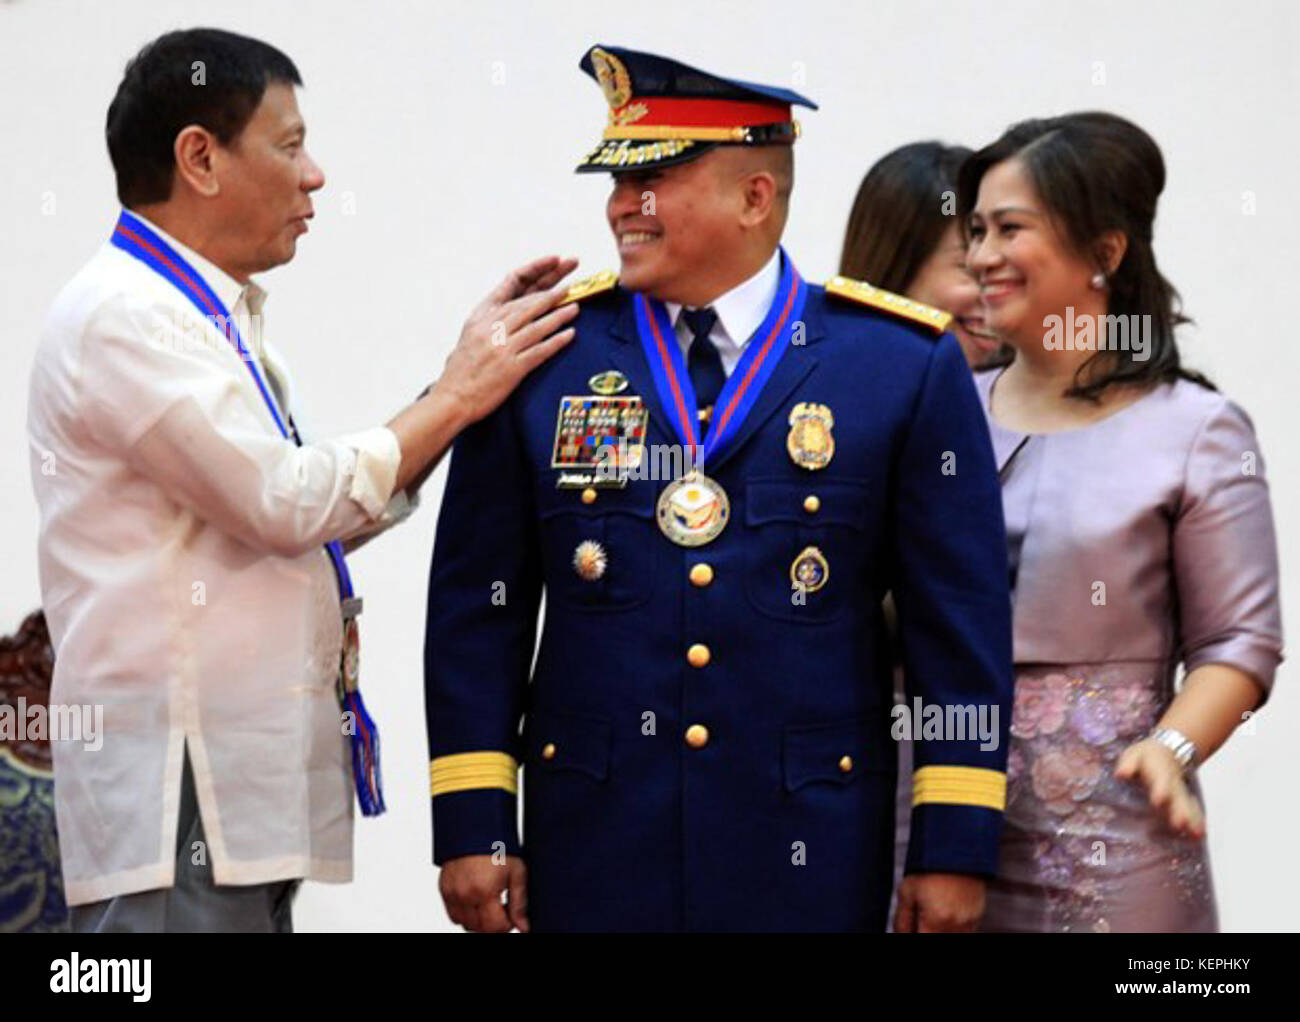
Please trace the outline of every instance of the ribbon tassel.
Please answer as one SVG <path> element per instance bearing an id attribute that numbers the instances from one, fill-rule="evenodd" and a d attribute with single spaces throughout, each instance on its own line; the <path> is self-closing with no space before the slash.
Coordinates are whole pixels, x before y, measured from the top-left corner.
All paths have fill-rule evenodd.
<path id="1" fill-rule="evenodd" d="M 352 714 L 354 727 L 350 737 L 353 769 L 358 802 L 363 815 L 369 817 L 377 816 L 386 811 L 382 790 L 382 778 L 380 766 L 380 745 L 378 729 L 365 706 L 359 691 L 355 690 L 347 693 L 344 700 L 344 712 Z"/>

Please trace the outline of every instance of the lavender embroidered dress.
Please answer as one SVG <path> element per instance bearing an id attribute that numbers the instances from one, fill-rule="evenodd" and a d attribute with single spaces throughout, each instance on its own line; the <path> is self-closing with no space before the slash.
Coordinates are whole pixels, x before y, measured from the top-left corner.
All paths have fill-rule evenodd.
<path id="1" fill-rule="evenodd" d="M 1014 606 L 1015 700 L 1009 753 L 1007 810 L 999 877 L 989 886 L 983 929 L 993 932 L 1217 931 L 1217 915 L 1205 841 L 1175 836 L 1151 812 L 1143 786 L 1115 780 L 1113 769 L 1121 751 L 1146 733 L 1173 699 L 1176 668 L 1221 662 L 1247 671 L 1268 691 L 1282 654 L 1277 562 L 1268 490 L 1252 425 L 1243 411 L 1220 395 L 1187 381 L 1164 385 L 1100 422 L 1073 430 L 1030 436 L 1002 428 L 989 413 L 990 394 L 1001 369 L 976 375 L 1002 477 Z"/>

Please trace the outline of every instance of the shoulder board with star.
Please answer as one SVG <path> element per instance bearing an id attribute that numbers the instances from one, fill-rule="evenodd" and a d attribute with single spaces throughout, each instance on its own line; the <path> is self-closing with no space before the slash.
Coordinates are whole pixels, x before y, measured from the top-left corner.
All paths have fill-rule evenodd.
<path id="1" fill-rule="evenodd" d="M 580 301 L 590 296 L 611 290 L 617 283 L 618 275 L 609 269 L 589 277 L 578 281 L 571 285 L 560 303 L 562 305 L 576 301 Z"/>
<path id="2" fill-rule="evenodd" d="M 825 284 L 825 290 L 828 295 L 834 295 L 925 326 L 937 336 L 947 330 L 953 318 L 951 314 L 905 297 L 876 287 L 866 282 L 837 275 Z"/>

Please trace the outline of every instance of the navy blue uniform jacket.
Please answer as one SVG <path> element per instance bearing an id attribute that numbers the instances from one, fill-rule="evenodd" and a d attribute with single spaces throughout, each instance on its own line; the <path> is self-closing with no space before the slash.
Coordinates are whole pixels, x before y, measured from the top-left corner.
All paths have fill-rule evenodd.
<path id="1" fill-rule="evenodd" d="M 996 870 L 1012 682 L 1008 574 L 999 485 L 985 421 L 956 339 L 810 286 L 803 316 L 804 342 L 789 345 L 730 450 L 704 467 L 729 493 L 732 515 L 722 535 L 695 550 L 675 545 L 658 530 L 655 504 L 667 481 L 636 478 L 585 503 L 580 491 L 557 489 L 551 458 L 561 397 L 588 394 L 592 375 L 617 369 L 649 408 L 648 445 L 676 443 L 639 342 L 630 293 L 618 287 L 584 298 L 574 341 L 524 381 L 503 407 L 463 432 L 455 444 L 436 537 L 428 596 L 425 662 L 435 863 L 469 854 L 522 853 L 529 868 L 529 914 L 533 930 L 882 930 L 890 896 L 897 744 L 891 737 L 892 667 L 881 597 L 894 592 L 908 695 L 929 705 L 997 708 L 997 748 L 985 749 L 974 735 L 918 741 L 908 870 L 991 874 Z M 810 472 L 787 453 L 788 415 L 798 401 L 831 408 L 835 453 L 827 467 Z M 795 598 L 791 562 L 809 545 L 818 547 L 830 568 L 825 587 Z M 573 568 L 574 549 L 585 539 L 601 543 L 609 560 L 602 578 L 586 581 Z M 519 766 L 525 803 L 522 847 L 516 831 Z M 702 562 L 713 569 L 708 585 L 691 583 L 690 570 Z M 707 666 L 688 664 L 687 649 L 708 646 Z M 691 744 L 683 737 L 692 725 L 707 727 L 707 742 Z M 536 643 L 542 593 L 546 620 Z"/>

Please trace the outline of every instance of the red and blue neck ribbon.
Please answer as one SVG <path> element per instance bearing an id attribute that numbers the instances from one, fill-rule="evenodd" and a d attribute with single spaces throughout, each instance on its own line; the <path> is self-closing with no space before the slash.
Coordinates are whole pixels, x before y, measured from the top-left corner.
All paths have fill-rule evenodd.
<path id="1" fill-rule="evenodd" d="M 197 270 L 144 221 L 123 209 L 110 240 L 112 244 L 148 266 L 178 289 L 225 336 L 247 368 L 264 400 L 267 410 L 282 436 L 300 446 L 302 442 L 291 417 L 283 418 L 254 357 L 247 348 L 234 319 L 220 298 Z M 356 793 L 363 816 L 374 816 L 385 812 L 379 758 L 379 736 L 377 728 L 365 707 L 358 688 L 344 694 L 343 711 L 352 713 L 351 746 Z M 351 600 L 355 594 L 341 543 L 334 540 L 324 545 L 336 575 L 341 601 Z"/>
<path id="2" fill-rule="evenodd" d="M 707 434 L 701 443 L 697 400 L 666 304 L 639 292 L 633 296 L 638 333 L 662 405 L 667 413 L 679 441 L 690 451 L 692 465 L 703 473 L 705 462 L 721 453 L 732 442 L 785 351 L 800 320 L 807 291 L 807 286 L 782 248 L 778 290 L 762 323 L 746 344 L 738 364 L 728 378 L 715 405 Z"/>

